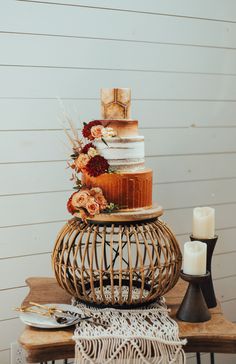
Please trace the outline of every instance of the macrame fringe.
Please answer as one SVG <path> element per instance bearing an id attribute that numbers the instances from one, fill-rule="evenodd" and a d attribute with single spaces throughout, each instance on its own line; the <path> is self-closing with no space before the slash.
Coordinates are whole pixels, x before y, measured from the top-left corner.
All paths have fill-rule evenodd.
<path id="1" fill-rule="evenodd" d="M 179 340 L 178 324 L 169 317 L 168 311 L 163 297 L 159 302 L 152 305 L 146 308 L 127 310 L 103 309 L 89 308 L 83 304 L 74 302 L 76 306 L 83 310 L 86 314 L 91 315 L 96 322 L 101 322 L 107 324 L 107 328 L 100 326 L 91 325 L 88 321 L 82 321 L 76 328 L 73 338 L 76 342 L 75 349 L 75 364 L 170 364 L 174 363 L 179 364 L 185 364 L 186 360 L 185 353 L 181 346 L 186 344 L 186 340 Z"/>
<path id="2" fill-rule="evenodd" d="M 182 342 L 178 345 L 171 345 L 171 343 L 165 344 L 158 341 L 142 338 L 134 338 L 125 340 L 120 338 L 116 339 L 111 338 L 107 339 L 102 338 L 98 339 L 76 339 L 75 356 L 74 364 L 150 364 L 170 364 L 174 363 L 179 364 L 186 364 L 185 354 L 182 348 Z"/>

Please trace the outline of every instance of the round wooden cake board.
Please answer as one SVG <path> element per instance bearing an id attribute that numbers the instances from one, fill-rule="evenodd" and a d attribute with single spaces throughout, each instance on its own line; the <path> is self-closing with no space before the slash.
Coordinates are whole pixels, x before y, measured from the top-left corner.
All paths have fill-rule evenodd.
<path id="1" fill-rule="evenodd" d="M 142 221 L 156 218 L 162 215 L 163 215 L 163 208 L 160 206 L 154 205 L 150 208 L 131 211 L 118 211 L 114 213 L 102 213 L 93 217 L 93 218 L 86 219 L 90 222 L 110 222 L 114 223 L 119 222 L 129 222 Z M 78 214 L 73 215 L 79 218 L 81 216 Z"/>

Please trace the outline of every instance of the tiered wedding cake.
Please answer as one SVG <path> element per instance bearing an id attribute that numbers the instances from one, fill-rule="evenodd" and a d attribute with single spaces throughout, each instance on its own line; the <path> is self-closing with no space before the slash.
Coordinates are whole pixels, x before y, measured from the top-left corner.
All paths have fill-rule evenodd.
<path id="1" fill-rule="evenodd" d="M 103 191 L 104 195 L 108 201 L 111 201 L 118 205 L 120 209 L 128 209 L 147 208 L 152 206 L 152 171 L 144 167 L 144 137 L 138 134 L 138 121 L 130 119 L 130 89 L 101 89 L 102 109 L 102 120 L 100 120 L 103 126 L 110 126 L 115 132 L 116 136 L 108 138 L 104 137 L 106 144 L 101 140 L 96 141 L 95 144 L 100 154 L 107 159 L 110 166 L 115 173 L 106 173 L 96 177 L 91 177 L 85 172 L 83 176 L 83 181 L 89 188 L 99 186 Z"/>
<path id="2" fill-rule="evenodd" d="M 144 137 L 139 135 L 138 130 L 138 121 L 130 118 L 131 94 L 130 89 L 124 88 L 118 89 L 101 89 L 101 110 L 102 118 L 85 124 L 82 132 L 84 139 L 79 139 L 74 129 L 74 139 L 70 138 L 73 145 L 72 163 L 70 165 L 74 171 L 73 177 L 76 181 L 76 185 L 79 191 L 74 193 L 68 202 L 68 209 L 72 214 L 79 213 L 84 217 L 90 217 L 105 212 L 137 211 L 152 208 L 152 170 L 145 168 L 144 159 Z M 78 173 L 81 173 L 82 178 L 78 180 Z M 88 140 L 86 145 L 84 140 Z M 94 205 L 95 202 L 100 206 Z"/>

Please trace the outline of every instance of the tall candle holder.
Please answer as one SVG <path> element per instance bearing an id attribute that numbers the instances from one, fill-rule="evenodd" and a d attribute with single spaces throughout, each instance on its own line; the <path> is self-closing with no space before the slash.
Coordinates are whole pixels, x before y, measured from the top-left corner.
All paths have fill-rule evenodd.
<path id="1" fill-rule="evenodd" d="M 218 235 L 215 235 L 214 238 L 209 239 L 205 239 L 197 238 L 192 235 L 190 235 L 191 242 L 192 241 L 197 240 L 206 243 L 207 247 L 207 271 L 209 271 L 209 277 L 201 282 L 201 289 L 205 299 L 208 308 L 212 308 L 217 306 L 217 304 L 212 278 L 212 272 L 211 268 L 212 258 L 214 250 L 218 237 Z"/>
<path id="2" fill-rule="evenodd" d="M 180 275 L 183 280 L 189 282 L 189 285 L 182 302 L 177 313 L 177 318 L 182 321 L 190 322 L 194 323 L 199 322 L 204 322 L 210 320 L 211 316 L 201 290 L 201 284 L 208 279 L 210 273 L 206 271 L 206 274 L 202 275 L 193 275 L 185 274 L 182 270 Z"/>

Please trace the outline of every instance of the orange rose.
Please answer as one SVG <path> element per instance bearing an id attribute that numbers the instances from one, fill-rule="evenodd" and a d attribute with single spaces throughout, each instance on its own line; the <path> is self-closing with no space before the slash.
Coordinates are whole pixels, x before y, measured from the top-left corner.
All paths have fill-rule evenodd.
<path id="1" fill-rule="evenodd" d="M 103 194 L 97 194 L 94 196 L 97 203 L 99 204 L 100 210 L 102 210 L 106 209 L 106 208 L 108 205 L 107 201 L 104 196 Z"/>
<path id="2" fill-rule="evenodd" d="M 95 188 L 91 188 L 90 191 L 91 196 L 95 196 L 97 194 L 103 194 L 102 189 L 99 187 L 93 187 Z"/>
<path id="3" fill-rule="evenodd" d="M 71 203 L 74 208 L 85 207 L 88 201 L 90 196 L 89 191 L 90 190 L 82 190 L 73 195 Z"/>
<path id="4" fill-rule="evenodd" d="M 99 214 L 100 211 L 99 206 L 99 205 L 93 197 L 89 197 L 89 198 L 86 204 L 86 208 L 88 212 L 90 215 L 94 215 Z"/>
<path id="5" fill-rule="evenodd" d="M 86 221 L 88 216 L 85 210 L 81 208 L 82 209 L 79 209 L 81 219 L 84 221 Z"/>
<path id="6" fill-rule="evenodd" d="M 101 138 L 102 136 L 102 130 L 104 129 L 103 125 L 95 125 L 97 126 L 93 126 L 91 129 L 91 134 L 93 138 Z"/>
<path id="7" fill-rule="evenodd" d="M 89 158 L 87 154 L 85 154 L 81 153 L 75 161 L 75 165 L 78 170 L 79 171 L 84 168 L 87 164 L 89 160 Z"/>
<path id="8" fill-rule="evenodd" d="M 91 189 L 90 190 L 90 195 L 94 197 L 96 201 L 99 205 L 100 210 L 104 210 L 107 206 L 108 204 L 103 194 L 103 192 L 101 188 L 99 187 L 95 187 Z"/>

